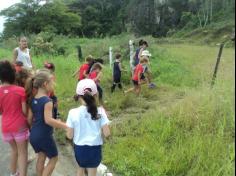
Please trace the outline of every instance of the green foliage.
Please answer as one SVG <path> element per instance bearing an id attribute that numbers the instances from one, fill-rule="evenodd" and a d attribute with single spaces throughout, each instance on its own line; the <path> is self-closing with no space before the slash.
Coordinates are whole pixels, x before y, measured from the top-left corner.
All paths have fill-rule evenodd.
<path id="1" fill-rule="evenodd" d="M 234 95 L 234 76 L 230 70 L 235 69 L 234 49 L 230 48 L 225 48 L 222 57 L 215 87 L 210 90 L 210 82 L 218 51 L 218 47 L 213 47 L 198 45 L 180 43 L 175 39 L 166 39 L 158 40 L 151 37 L 146 37 L 150 44 L 150 50 L 154 56 L 151 59 L 151 70 L 153 74 L 154 81 L 158 87 L 151 90 L 143 86 L 140 98 L 132 94 L 126 96 L 121 92 L 118 91 L 113 94 L 109 93 L 112 82 L 111 75 L 112 71 L 106 63 L 101 84 L 105 93 L 105 107 L 109 114 L 112 121 L 112 138 L 104 144 L 104 163 L 110 167 L 117 175 L 128 176 L 161 176 L 165 175 L 174 176 L 181 176 L 185 175 L 190 176 L 220 175 L 224 176 L 233 175 L 235 171 L 234 167 L 235 157 L 235 128 Z M 127 41 L 134 36 L 123 35 L 114 37 L 101 39 L 71 38 L 63 36 L 55 36 L 53 40 L 59 43 L 66 42 L 70 54 L 65 56 L 45 55 L 33 57 L 33 62 L 37 68 L 43 67 L 44 61 L 54 62 L 56 69 L 56 94 L 59 99 L 59 108 L 63 120 L 66 119 L 69 109 L 80 106 L 73 101 L 74 90 L 77 82 L 72 76 L 73 72 L 81 65 L 76 58 L 76 47 L 79 43 L 82 47 L 84 55 L 92 54 L 96 56 L 102 56 L 107 53 L 109 45 L 113 46 L 116 52 L 121 52 L 123 57 L 123 63 L 127 68 L 129 60 L 126 55 L 127 45 Z M 4 49 L 0 49 L 0 58 L 11 58 L 12 52 Z M 133 85 L 129 84 L 130 73 L 122 73 L 125 80 L 124 88 L 127 89 Z M 61 131 L 57 131 L 57 137 L 60 143 L 66 144 L 65 135 Z"/>
<path id="2" fill-rule="evenodd" d="M 70 12 L 67 6 L 63 3 L 59 1 L 48 2 L 43 5 L 40 4 L 41 0 L 36 1 L 34 0 L 22 0 L 22 2 L 14 5 L 2 11 L 1 11 L 0 15 L 5 16 L 7 19 L 5 24 L 5 28 L 3 34 L 6 39 L 13 36 L 18 36 L 22 34 L 30 34 L 34 33 L 37 34 L 43 31 L 49 31 L 53 32 L 57 34 L 72 35 L 80 26 L 81 19 L 79 15 Z"/>
<path id="3" fill-rule="evenodd" d="M 182 30 L 192 30 L 198 28 L 206 28 L 212 24 L 224 21 L 233 21 L 235 12 L 235 2 L 232 0 L 223 1 L 219 0 L 144 0 L 146 1 L 134 0 L 77 0 L 64 1 L 58 0 L 47 1 L 46 3 L 42 4 L 42 0 L 22 0 L 22 2 L 14 5 L 2 11 L 0 15 L 5 16 L 7 19 L 2 37 L 7 38 L 14 36 L 33 34 L 37 34 L 42 32 L 46 32 L 71 36 L 94 37 L 103 37 L 120 34 L 123 32 L 131 32 L 137 35 L 151 35 L 156 37 L 171 36 L 177 31 Z"/>

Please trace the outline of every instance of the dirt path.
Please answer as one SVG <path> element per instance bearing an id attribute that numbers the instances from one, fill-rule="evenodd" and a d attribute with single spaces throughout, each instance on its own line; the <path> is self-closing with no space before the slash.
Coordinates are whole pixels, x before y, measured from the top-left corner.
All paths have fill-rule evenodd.
<path id="1" fill-rule="evenodd" d="M 74 159 L 73 151 L 71 146 L 67 145 L 68 146 L 59 146 L 59 160 L 57 164 L 56 168 L 52 176 L 71 176 L 76 175 L 76 165 L 77 165 Z M 2 137 L 0 137 L 0 176 L 8 176 L 10 175 L 9 168 L 10 150 L 9 145 L 2 142 Z M 29 164 L 28 171 L 28 175 L 31 176 L 36 176 L 35 172 L 36 160 L 36 155 L 34 154 L 33 149 L 32 149 L 29 144 L 29 158 L 34 158 L 32 162 Z M 97 176 L 103 176 L 102 174 L 98 174 Z M 0 118 L 1 120 L 1 115 Z M 1 127 L 1 123 L 0 125 Z"/>

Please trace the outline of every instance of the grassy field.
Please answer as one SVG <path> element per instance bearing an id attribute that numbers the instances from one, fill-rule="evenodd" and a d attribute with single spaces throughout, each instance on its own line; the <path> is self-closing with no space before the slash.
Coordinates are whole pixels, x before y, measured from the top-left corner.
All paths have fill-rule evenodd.
<path id="1" fill-rule="evenodd" d="M 154 57 L 151 60 L 151 69 L 153 73 L 153 80 L 159 86 L 155 89 L 151 90 L 144 86 L 140 98 L 132 94 L 124 96 L 123 93 L 118 91 L 112 95 L 110 94 L 111 78 L 111 70 L 108 65 L 104 69 L 104 74 L 102 85 L 105 91 L 105 106 L 110 115 L 110 119 L 113 120 L 112 129 L 113 136 L 110 141 L 106 141 L 104 149 L 104 161 L 118 176 L 229 176 L 235 173 L 234 165 L 235 161 L 235 124 L 234 97 L 235 60 L 234 59 L 235 51 L 231 48 L 225 48 L 223 54 L 215 87 L 211 89 L 210 84 L 218 51 L 218 47 L 203 46 L 186 43 L 178 44 L 159 44 L 157 40 L 147 37 L 150 44 L 150 50 Z M 69 56 L 47 56 L 33 57 L 34 63 L 39 69 L 45 60 L 54 62 L 56 66 L 56 77 L 57 83 L 56 92 L 60 102 L 60 111 L 65 120 L 69 109 L 78 106 L 72 99 L 75 92 L 76 80 L 72 78 L 72 74 L 80 65 L 76 57 L 76 50 L 71 47 Z M 97 57 L 102 57 L 107 58 L 108 47 L 113 46 L 115 51 L 120 51 L 123 55 L 123 64 L 128 70 L 128 49 L 127 42 L 129 39 L 126 35 L 117 37 L 102 39 L 80 39 L 67 41 L 72 47 L 75 42 L 80 42 L 85 56 L 91 54 Z M 6 49 L 0 49 L 0 58 L 11 58 L 11 51 Z M 66 143 L 64 134 L 58 129 L 57 134 L 58 141 L 63 144 Z M 123 78 L 126 88 L 130 87 L 129 81 L 130 77 L 129 73 L 124 73 Z"/>

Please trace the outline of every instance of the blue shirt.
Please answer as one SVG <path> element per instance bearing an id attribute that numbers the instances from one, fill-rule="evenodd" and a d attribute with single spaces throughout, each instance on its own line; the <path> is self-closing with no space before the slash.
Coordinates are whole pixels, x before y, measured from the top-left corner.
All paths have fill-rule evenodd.
<path id="1" fill-rule="evenodd" d="M 33 115 L 33 122 L 31 132 L 31 137 L 34 138 L 39 139 L 43 139 L 52 136 L 53 132 L 53 128 L 45 123 L 44 116 L 44 110 L 45 104 L 52 101 L 49 97 L 45 96 L 38 99 L 34 98 L 31 103 L 31 107 Z"/>

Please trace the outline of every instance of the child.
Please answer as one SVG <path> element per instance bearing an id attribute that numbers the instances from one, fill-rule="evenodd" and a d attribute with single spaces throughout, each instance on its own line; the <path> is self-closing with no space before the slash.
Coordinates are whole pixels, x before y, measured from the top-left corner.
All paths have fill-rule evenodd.
<path id="1" fill-rule="evenodd" d="M 92 68 L 90 73 L 89 76 L 90 79 L 94 80 L 95 84 L 96 83 L 99 94 L 99 100 L 101 104 L 103 100 L 103 91 L 100 85 L 101 78 L 102 74 L 102 68 L 103 68 L 101 64 L 99 63 L 95 63 Z"/>
<path id="2" fill-rule="evenodd" d="M 93 62 L 93 58 L 91 55 L 86 58 L 86 62 L 81 66 L 79 70 L 74 73 L 73 75 L 77 75 L 77 80 L 79 81 L 84 79 L 88 77 L 88 71 L 92 62 Z"/>
<path id="3" fill-rule="evenodd" d="M 15 48 L 14 50 L 13 63 L 16 63 L 14 62 L 19 61 L 23 63 L 23 67 L 29 70 L 32 70 L 33 66 L 32 64 L 32 60 L 30 54 L 30 49 L 28 47 L 27 38 L 25 37 L 21 37 L 19 43 L 19 47 Z"/>
<path id="4" fill-rule="evenodd" d="M 49 96 L 53 103 L 53 116 L 56 120 L 57 119 L 61 116 L 60 115 L 58 111 L 58 100 L 57 96 L 56 96 L 54 91 L 53 91 L 49 93 Z M 55 70 L 55 65 L 53 63 L 49 63 L 47 62 L 44 64 L 44 68 L 48 70 L 52 74 L 52 78 L 55 82 L 55 78 L 56 79 L 54 74 Z"/>
<path id="5" fill-rule="evenodd" d="M 111 88 L 111 92 L 113 93 L 116 87 L 117 84 L 118 86 L 122 91 L 121 76 L 122 69 L 121 62 L 121 54 L 116 54 L 116 59 L 114 63 L 113 70 L 113 86 Z"/>
<path id="6" fill-rule="evenodd" d="M 147 64 L 144 68 L 144 72 L 142 76 L 142 79 L 145 79 L 147 80 L 149 86 L 149 88 L 155 88 L 156 86 L 155 84 L 151 82 L 151 72 L 149 64 L 150 66 L 150 58 L 152 55 L 148 50 L 144 50 L 141 55 L 141 57 L 146 57 L 148 60 L 148 66 Z M 147 79 L 145 77 L 146 74 L 147 78 Z"/>
<path id="7" fill-rule="evenodd" d="M 21 71 L 23 68 L 23 63 L 20 61 L 16 61 L 14 65 L 15 67 L 16 73 Z"/>
<path id="8" fill-rule="evenodd" d="M 139 47 L 136 51 L 135 55 L 134 56 L 134 60 L 133 69 L 135 69 L 135 68 L 139 63 L 141 58 L 142 52 L 148 48 L 148 44 L 147 41 L 141 40 L 139 42 Z"/>
<path id="9" fill-rule="evenodd" d="M 2 133 L 3 141 L 10 144 L 11 152 L 11 157 L 10 166 L 11 176 L 26 176 L 27 174 L 28 145 L 29 131 L 27 119 L 26 97 L 24 88 L 14 85 L 15 81 L 15 71 L 14 66 L 8 61 L 0 61 L 0 79 L 2 83 L 0 87 L 0 114 L 2 114 Z M 18 170 L 19 173 L 17 173 L 17 168 Z"/>
<path id="10" fill-rule="evenodd" d="M 142 80 L 142 75 L 144 72 L 144 66 L 145 68 L 148 63 L 148 59 L 145 57 L 141 57 L 140 62 L 136 67 L 134 71 L 134 74 L 132 79 L 134 86 L 134 88 L 132 88 L 124 92 L 127 93 L 133 91 L 135 91 L 136 94 L 139 95 L 141 91 L 141 84 L 145 83 L 146 82 L 143 78 Z"/>
<path id="11" fill-rule="evenodd" d="M 97 168 L 100 164 L 102 159 L 102 147 L 103 143 L 102 136 L 102 132 L 105 137 L 110 137 L 109 121 L 104 109 L 101 107 L 98 108 L 96 103 L 97 93 L 97 89 L 96 85 L 93 80 L 88 79 L 84 79 L 78 83 L 76 91 L 77 96 L 77 101 L 80 100 L 81 106 L 78 108 L 70 110 L 68 115 L 67 124 L 69 128 L 67 135 L 68 139 L 73 139 L 75 156 L 76 160 L 78 164 L 78 169 L 77 176 L 84 176 L 86 168 L 88 171 L 88 176 L 96 176 L 97 172 Z"/>
<path id="12" fill-rule="evenodd" d="M 25 88 L 26 83 L 28 78 L 32 76 L 31 74 L 27 69 L 21 68 L 20 70 L 19 68 L 17 72 L 16 70 L 16 82 L 15 80 L 16 85 L 20 86 L 21 87 Z"/>
<path id="13" fill-rule="evenodd" d="M 53 88 L 54 82 L 50 73 L 45 71 L 40 71 L 28 82 L 27 91 L 28 95 L 30 95 L 28 98 L 28 103 L 30 107 L 28 118 L 29 124 L 32 126 L 30 136 L 30 142 L 34 150 L 38 155 L 36 166 L 36 172 L 38 176 L 50 176 L 55 168 L 58 158 L 58 151 L 53 136 L 53 128 L 61 128 L 66 130 L 67 128 L 66 124 L 60 121 L 55 120 L 53 117 L 53 105 L 52 101 L 48 96 L 49 92 L 53 92 Z M 49 158 L 49 162 L 45 167 L 46 158 Z M 36 94 L 33 97 L 33 89 L 37 90 Z"/>

